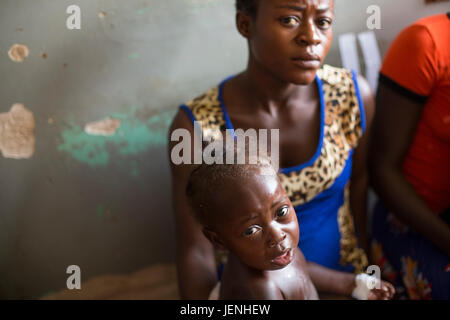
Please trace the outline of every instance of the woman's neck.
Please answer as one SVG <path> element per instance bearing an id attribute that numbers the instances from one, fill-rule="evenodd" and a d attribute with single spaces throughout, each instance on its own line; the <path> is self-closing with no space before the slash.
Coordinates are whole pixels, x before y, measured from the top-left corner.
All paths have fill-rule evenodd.
<path id="1" fill-rule="evenodd" d="M 261 108 L 271 114 L 284 107 L 288 107 L 294 102 L 299 102 L 310 100 L 314 91 L 311 89 L 315 82 L 307 85 L 298 85 L 287 82 L 275 76 L 268 70 L 259 64 L 254 58 L 250 57 L 246 71 L 241 74 L 241 78 L 243 82 L 243 87 L 247 95 L 253 103 L 251 105 Z"/>

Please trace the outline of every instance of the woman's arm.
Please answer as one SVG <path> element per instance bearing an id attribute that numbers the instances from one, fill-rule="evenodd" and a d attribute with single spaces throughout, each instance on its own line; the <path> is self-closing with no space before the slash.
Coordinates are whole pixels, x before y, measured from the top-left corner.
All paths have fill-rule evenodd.
<path id="1" fill-rule="evenodd" d="M 353 294 L 357 285 L 356 280 L 356 275 L 351 273 L 342 272 L 326 268 L 312 262 L 308 262 L 308 270 L 311 278 L 317 290 L 321 293 L 319 298 L 327 300 L 338 300 L 349 299 L 352 297 L 356 298 Z M 395 293 L 395 289 L 389 282 L 381 281 L 379 289 L 375 288 L 372 289 L 367 297 L 368 300 L 384 300 L 391 299 Z M 359 297 L 360 300 L 363 297 Z"/>
<path id="2" fill-rule="evenodd" d="M 367 158 L 368 150 L 368 142 L 372 120 L 375 112 L 375 106 L 373 94 L 367 81 L 362 77 L 358 75 L 358 83 L 362 100 L 365 108 L 366 128 L 365 132 L 353 154 L 353 162 L 352 173 L 350 183 L 350 202 L 351 210 L 355 218 L 360 238 L 360 243 L 363 249 L 368 252 L 367 224 L 366 211 L 367 200 L 368 178 Z M 355 274 L 333 270 L 312 262 L 307 262 L 310 276 L 317 290 L 321 293 L 333 294 L 333 298 L 337 298 L 334 294 L 343 297 L 350 297 L 356 286 L 355 278 Z"/>
<path id="3" fill-rule="evenodd" d="M 178 281 L 181 299 L 208 299 L 210 293 L 217 281 L 217 275 L 213 248 L 211 244 L 202 233 L 202 228 L 193 216 L 190 210 L 185 193 L 186 184 L 191 171 L 193 170 L 192 165 L 176 165 L 170 160 L 172 176 L 172 187 L 173 207 L 175 218 L 176 246 L 177 244 L 176 258 Z M 179 142 L 172 142 L 170 138 L 173 130 L 181 128 L 187 129 L 193 139 L 193 126 L 185 113 L 179 111 L 173 122 L 169 132 L 169 160 L 171 157 L 171 150 Z M 191 145 L 191 159 L 193 159 L 193 148 Z"/>
<path id="4" fill-rule="evenodd" d="M 366 126 L 364 135 L 361 138 L 354 152 L 352 172 L 350 183 L 350 203 L 351 211 L 354 216 L 359 236 L 360 244 L 367 254 L 369 252 L 369 244 L 367 230 L 367 202 L 368 180 L 369 180 L 367 156 L 368 152 L 369 138 L 371 130 L 371 126 L 375 111 L 375 103 L 372 91 L 367 81 L 362 77 L 358 75 L 358 83 L 362 100 L 364 105 L 365 112 Z"/>
<path id="5" fill-rule="evenodd" d="M 320 265 L 313 262 L 308 261 L 307 264 L 309 273 L 311 280 L 316 288 L 320 295 L 324 293 L 332 294 L 335 299 L 335 295 L 346 297 L 350 297 L 353 291 L 356 286 L 355 278 L 355 274 L 333 270 Z"/>
<path id="6" fill-rule="evenodd" d="M 448 255 L 450 255 L 450 229 L 437 215 L 432 212 L 404 177 L 401 169 L 404 159 L 410 146 L 423 109 L 423 104 L 406 97 L 380 82 L 377 98 L 377 113 L 374 120 L 374 130 L 370 148 L 370 169 L 371 183 L 386 206 L 401 220 L 431 241 Z"/>

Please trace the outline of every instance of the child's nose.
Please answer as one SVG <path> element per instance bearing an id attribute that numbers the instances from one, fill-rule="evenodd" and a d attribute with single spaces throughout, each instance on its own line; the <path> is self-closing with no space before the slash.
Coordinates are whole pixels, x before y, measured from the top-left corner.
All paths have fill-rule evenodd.
<path id="1" fill-rule="evenodd" d="M 272 229 L 269 236 L 268 243 L 269 248 L 272 248 L 278 245 L 281 245 L 284 240 L 285 240 L 287 236 L 285 232 L 284 232 L 280 229 L 274 228 L 270 228 Z M 286 248 L 281 248 L 284 249 Z"/>

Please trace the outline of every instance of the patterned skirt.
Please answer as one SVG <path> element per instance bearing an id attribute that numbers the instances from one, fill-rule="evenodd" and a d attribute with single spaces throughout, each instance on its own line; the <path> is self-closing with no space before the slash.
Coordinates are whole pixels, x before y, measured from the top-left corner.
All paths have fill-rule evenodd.
<path id="1" fill-rule="evenodd" d="M 450 257 L 443 252 L 430 241 L 403 224 L 391 213 L 379 201 L 375 207 L 373 216 L 372 231 L 372 261 L 378 265 L 381 269 L 383 278 L 392 283 L 396 288 L 396 295 L 398 299 L 402 299 L 425 300 L 429 299 L 436 300 L 450 300 Z"/>

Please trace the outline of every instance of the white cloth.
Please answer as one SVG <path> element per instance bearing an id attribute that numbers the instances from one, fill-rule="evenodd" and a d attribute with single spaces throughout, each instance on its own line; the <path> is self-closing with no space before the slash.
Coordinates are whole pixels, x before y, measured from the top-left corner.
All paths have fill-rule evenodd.
<path id="1" fill-rule="evenodd" d="M 381 283 L 379 279 L 373 276 L 363 273 L 357 275 L 355 279 L 356 285 L 356 286 L 352 293 L 352 297 L 359 300 L 367 300 L 369 295 L 370 291 L 375 288 L 380 288 Z"/>

